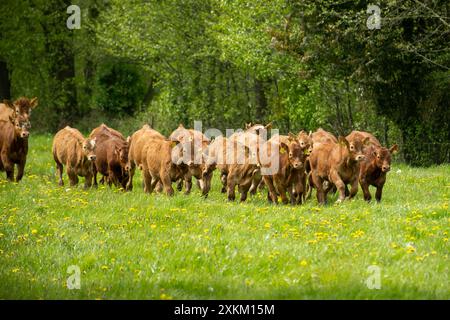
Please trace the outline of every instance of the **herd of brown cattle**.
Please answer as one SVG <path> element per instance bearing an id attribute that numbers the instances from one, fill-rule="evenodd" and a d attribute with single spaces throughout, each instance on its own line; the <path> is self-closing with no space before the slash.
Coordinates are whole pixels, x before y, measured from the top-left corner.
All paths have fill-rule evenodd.
<path id="1" fill-rule="evenodd" d="M 219 136 L 212 141 L 200 131 L 185 128 L 181 125 L 167 138 L 146 124 L 127 139 L 116 130 L 102 124 L 91 132 L 87 139 L 77 129 L 66 126 L 55 135 L 52 150 L 59 178 L 59 185 L 63 185 L 63 171 L 65 167 L 71 185 L 77 185 L 79 176 L 85 178 L 85 187 L 97 186 L 97 172 L 102 175 L 101 183 L 113 184 L 126 190 L 132 190 L 136 167 L 142 171 L 144 192 L 163 191 L 170 196 L 174 194 L 173 183 L 177 181 L 177 189 L 181 191 L 184 183 L 186 195 L 190 193 L 192 186 L 192 178 L 195 177 L 204 197 L 210 192 L 213 170 L 218 170 L 222 184 L 222 192 L 227 194 L 229 200 L 234 200 L 237 186 L 241 201 L 245 201 L 248 193 L 254 194 L 266 185 L 268 191 L 268 200 L 276 204 L 280 198 L 283 203 L 299 204 L 310 197 L 313 187 L 317 192 L 317 199 L 320 204 L 326 203 L 328 191 L 339 192 L 338 202 L 356 195 L 360 183 L 366 202 L 371 200 L 369 185 L 376 187 L 375 200 L 381 201 L 382 192 L 391 163 L 391 155 L 399 150 L 397 144 L 387 149 L 369 132 L 353 131 L 346 137 L 337 137 L 322 129 L 308 133 L 301 131 L 297 134 L 275 135 L 266 141 L 267 131 L 272 125 L 246 124 L 245 130 L 236 132 L 228 137 Z M 5 101 L 0 107 L 0 171 L 6 171 L 7 180 L 14 181 L 14 165 L 18 165 L 17 183 L 23 176 L 27 153 L 31 110 L 37 106 L 37 99 L 20 98 L 13 103 Z M 261 161 L 262 148 L 270 153 L 275 147 L 278 152 L 276 158 L 265 162 Z M 277 162 L 276 170 L 264 174 L 265 170 L 273 165 L 273 161 Z M 245 150 L 241 154 L 235 150 Z"/>

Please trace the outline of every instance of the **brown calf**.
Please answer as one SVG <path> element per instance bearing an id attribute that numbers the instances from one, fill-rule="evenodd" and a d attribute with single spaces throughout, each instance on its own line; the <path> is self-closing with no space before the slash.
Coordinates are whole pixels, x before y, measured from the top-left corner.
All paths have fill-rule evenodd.
<path id="1" fill-rule="evenodd" d="M 84 138 L 82 134 L 77 129 L 67 126 L 56 133 L 54 139 L 52 149 L 53 157 L 56 163 L 58 176 L 59 176 L 59 185 L 63 187 L 64 183 L 62 178 L 63 172 L 63 167 L 65 164 L 71 187 L 78 183 L 78 176 L 85 177 L 85 188 L 91 187 L 92 183 L 94 162 L 96 158 L 95 153 L 96 139 Z"/>
<path id="2" fill-rule="evenodd" d="M 0 171 L 6 171 L 7 178 L 10 182 L 14 180 L 14 166 L 18 165 L 18 172 L 16 178 L 16 182 L 19 182 L 23 177 L 28 149 L 28 141 L 30 124 L 27 119 L 19 114 L 17 115 L 14 113 L 9 116 L 9 121 L 0 120 Z"/>
<path id="3" fill-rule="evenodd" d="M 270 163 L 262 163 L 262 167 L 268 167 L 274 164 L 273 161 L 278 162 L 278 169 L 272 174 L 263 176 L 264 181 L 268 189 L 268 198 L 269 202 L 277 203 L 280 195 L 283 203 L 287 204 L 289 200 L 286 196 L 287 191 L 290 195 L 291 204 L 298 203 L 301 201 L 298 197 L 302 198 L 304 190 L 304 167 L 305 153 L 303 147 L 302 149 L 296 136 L 290 133 L 289 136 L 273 136 L 266 144 L 264 150 L 267 150 L 270 159 Z M 271 152 L 278 148 L 278 159 L 275 153 Z"/>
<path id="4" fill-rule="evenodd" d="M 97 172 L 100 172 L 106 180 L 109 186 L 113 184 L 118 187 L 120 186 L 125 189 L 128 181 L 128 174 L 125 169 L 128 162 L 128 157 L 129 147 L 128 143 L 129 139 L 125 140 L 121 133 L 102 124 L 102 125 L 92 131 L 89 138 L 93 139 L 96 138 L 96 148 L 95 153 L 96 157 L 94 169 L 94 186 L 97 186 Z"/>
<path id="5" fill-rule="evenodd" d="M 142 165 L 142 170 L 147 172 L 144 176 L 144 180 L 146 192 L 152 193 L 155 187 L 158 182 L 162 183 L 164 189 L 167 195 L 171 196 L 175 193 L 172 187 L 172 183 L 184 177 L 187 169 L 185 164 L 182 163 L 182 148 L 178 147 L 179 142 L 164 139 L 152 138 L 146 141 L 145 150 L 147 150 L 146 160 Z"/>
<path id="6" fill-rule="evenodd" d="M 370 133 L 359 131 L 352 131 L 347 137 L 347 141 L 353 141 L 357 139 L 369 139 L 370 146 L 365 149 L 365 160 L 360 163 L 359 181 L 366 201 L 371 201 L 371 195 L 369 189 L 369 185 L 376 187 L 376 192 L 375 197 L 378 203 L 381 201 L 383 188 L 386 181 L 386 174 L 390 171 L 391 163 L 391 156 L 397 152 L 398 152 L 398 145 L 394 144 L 390 149 L 381 146 L 380 142 Z"/>
<path id="7" fill-rule="evenodd" d="M 339 137 L 338 143 L 322 143 L 315 145 L 310 156 L 311 174 L 312 181 L 317 191 L 317 199 L 320 204 L 326 203 L 328 191 L 332 188 L 324 188 L 323 182 L 327 181 L 335 185 L 339 193 L 339 197 L 338 202 L 344 201 L 346 194 L 346 185 L 350 183 L 351 187 L 349 196 L 352 198 L 356 195 L 358 188 L 359 165 L 360 161 L 364 160 L 365 156 L 363 152 L 363 147 L 368 144 L 368 139 L 360 140 L 349 141 L 343 137 Z"/>
<path id="8" fill-rule="evenodd" d="M 135 173 L 136 167 L 141 167 L 143 162 L 145 161 L 147 152 L 144 148 L 147 140 L 154 138 L 165 139 L 165 137 L 161 134 L 146 124 L 140 129 L 133 134 L 130 138 L 129 144 L 128 163 L 125 169 L 128 173 L 129 177 L 126 187 L 127 190 L 132 190 L 133 186 L 133 178 Z M 149 171 L 143 171 L 143 174 L 147 174 Z M 145 190 L 145 184 L 144 187 Z"/>

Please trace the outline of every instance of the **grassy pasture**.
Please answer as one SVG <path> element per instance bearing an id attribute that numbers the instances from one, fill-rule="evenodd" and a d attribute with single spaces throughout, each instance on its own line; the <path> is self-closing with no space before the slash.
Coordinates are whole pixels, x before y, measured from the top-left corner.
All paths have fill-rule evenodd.
<path id="1" fill-rule="evenodd" d="M 140 172 L 135 182 L 135 189 L 128 193 L 102 186 L 95 190 L 83 190 L 81 184 L 78 188 L 58 187 L 51 152 L 51 136 L 32 136 L 25 177 L 20 184 L 7 183 L 3 172 L 0 181 L 0 298 L 37 299 L 230 299 L 408 299 L 450 299 L 449 272 L 449 227 L 450 165 L 430 168 L 413 168 L 395 163 L 386 185 L 382 204 L 364 203 L 360 189 L 356 200 L 337 205 L 318 207 L 315 198 L 302 206 L 275 206 L 267 204 L 265 193 L 249 198 L 246 203 L 229 203 L 220 191 L 219 179 L 215 175 L 209 199 L 202 199 L 197 188 L 189 197 L 177 192 L 173 199 L 157 194 L 149 196 L 142 192 Z M 81 290 L 67 289 L 68 268 L 72 264 L 81 269 Z M 381 289 L 368 289 L 365 280 L 374 275 L 369 266 L 379 266 Z"/>

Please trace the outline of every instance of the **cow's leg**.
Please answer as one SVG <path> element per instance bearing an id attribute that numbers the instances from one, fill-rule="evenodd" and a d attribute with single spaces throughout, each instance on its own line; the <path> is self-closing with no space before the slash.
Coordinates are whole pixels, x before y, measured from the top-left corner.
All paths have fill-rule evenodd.
<path id="1" fill-rule="evenodd" d="M 183 184 L 184 180 L 182 179 L 180 179 L 177 183 L 177 187 L 175 188 L 179 191 L 182 191 Z"/>
<path id="2" fill-rule="evenodd" d="M 192 176 L 188 175 L 186 175 L 184 179 L 185 179 L 185 190 L 184 194 L 187 195 L 189 195 L 191 191 L 192 187 Z"/>
<path id="3" fill-rule="evenodd" d="M 316 188 L 316 192 L 317 200 L 319 204 L 325 204 L 326 200 L 326 197 L 325 192 L 323 188 L 323 179 L 313 172 L 310 176 L 310 178 L 313 184 Z"/>
<path id="4" fill-rule="evenodd" d="M 174 195 L 174 191 L 172 187 L 172 182 L 169 174 L 163 174 L 165 175 L 161 175 L 161 181 L 164 187 L 164 189 L 166 193 L 168 196 L 172 196 Z"/>
<path id="5" fill-rule="evenodd" d="M 351 199 L 355 197 L 358 191 L 358 177 L 354 177 L 351 182 L 351 187 L 349 195 L 350 200 Z"/>
<path id="6" fill-rule="evenodd" d="M 288 204 L 289 202 L 289 200 L 286 195 L 286 187 L 283 182 L 278 182 L 277 185 L 278 193 L 279 193 L 283 204 Z"/>
<path id="7" fill-rule="evenodd" d="M 227 191 L 227 174 L 223 173 L 222 172 L 221 178 L 222 186 L 221 193 L 226 193 Z"/>
<path id="8" fill-rule="evenodd" d="M 360 185 L 363 192 L 364 198 L 364 200 L 370 202 L 371 200 L 371 195 L 369 189 L 369 185 L 364 177 L 363 176 L 360 180 Z"/>
<path id="9" fill-rule="evenodd" d="M 227 188 L 228 200 L 230 201 L 234 201 L 235 199 L 235 190 L 236 182 L 235 184 L 234 179 L 227 179 Z"/>
<path id="10" fill-rule="evenodd" d="M 56 165 L 56 171 L 59 177 L 59 186 L 63 186 L 64 184 L 62 176 L 63 176 L 63 165 L 61 163 L 57 162 Z"/>
<path id="11" fill-rule="evenodd" d="M 13 182 L 14 180 L 14 163 L 11 162 L 8 157 L 6 153 L 2 153 L 1 158 L 3 165 L 4 169 L 6 172 L 7 177 L 8 181 Z"/>
<path id="12" fill-rule="evenodd" d="M 95 164 L 94 163 L 92 168 L 93 172 L 93 185 L 96 189 L 98 187 L 97 178 L 97 169 Z"/>
<path id="13" fill-rule="evenodd" d="M 277 204 L 278 203 L 278 199 L 277 194 L 272 178 L 268 176 L 264 176 L 264 180 L 266 185 L 268 188 L 269 195 L 273 203 Z"/>
<path id="14" fill-rule="evenodd" d="M 150 194 L 152 193 L 155 187 L 159 182 L 160 184 L 160 182 L 159 178 L 154 177 L 150 177 L 149 180 L 147 188 L 147 190 L 146 192 Z"/>
<path id="15" fill-rule="evenodd" d="M 69 178 L 70 186 L 74 186 L 78 184 L 78 176 L 75 170 L 69 167 L 67 167 L 67 174 Z"/>
<path id="16" fill-rule="evenodd" d="M 332 181 L 332 182 L 336 187 L 339 192 L 339 197 L 337 201 L 338 203 L 344 201 L 345 199 L 345 183 L 344 183 L 336 170 L 332 170 L 330 173 L 330 177 Z"/>
<path id="17" fill-rule="evenodd" d="M 92 185 L 92 173 L 88 173 L 85 177 L 85 181 L 84 188 L 87 189 L 91 187 Z"/>
<path id="18" fill-rule="evenodd" d="M 133 187 L 133 179 L 136 169 L 136 167 L 134 163 L 132 164 L 131 164 L 129 172 L 129 177 L 128 181 L 126 185 L 126 190 L 128 191 L 132 191 Z"/>
<path id="19" fill-rule="evenodd" d="M 145 193 L 149 193 L 150 185 L 152 181 L 152 177 L 149 171 L 145 168 L 142 169 L 143 181 L 143 189 Z"/>
<path id="20" fill-rule="evenodd" d="M 380 202 L 381 201 L 383 188 L 384 185 L 379 185 L 375 187 L 377 188 L 376 191 L 375 198 L 377 202 Z"/>
<path id="21" fill-rule="evenodd" d="M 23 178 L 25 165 L 26 163 L 26 159 L 22 159 L 18 164 L 18 172 L 16 178 L 16 182 L 18 182 Z"/>
<path id="22" fill-rule="evenodd" d="M 308 199 L 310 199 L 312 194 L 313 184 L 311 172 L 310 171 L 307 175 L 306 180 L 306 193 L 305 200 Z"/>
<path id="23" fill-rule="evenodd" d="M 239 185 L 238 189 L 240 193 L 240 202 L 244 202 L 247 198 L 249 190 L 253 184 L 253 182 L 249 184 Z"/>

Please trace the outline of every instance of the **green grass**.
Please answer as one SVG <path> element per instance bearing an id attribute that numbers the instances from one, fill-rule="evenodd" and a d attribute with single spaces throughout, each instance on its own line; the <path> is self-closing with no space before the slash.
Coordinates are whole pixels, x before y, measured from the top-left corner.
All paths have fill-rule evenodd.
<path id="1" fill-rule="evenodd" d="M 450 222 L 448 210 L 450 183 L 450 165 L 430 168 L 412 168 L 404 165 L 394 164 L 385 187 L 383 202 L 366 204 L 360 190 L 356 200 L 337 205 L 318 207 L 315 198 L 302 206 L 276 206 L 267 204 L 265 193 L 252 197 L 244 204 L 229 203 L 220 191 L 219 180 L 215 175 L 209 199 L 202 199 L 197 189 L 189 196 L 177 193 L 172 199 L 160 194 L 147 195 L 142 192 L 140 173 L 135 182 L 135 191 L 127 193 L 105 187 L 84 191 L 81 184 L 78 188 L 58 187 L 51 152 L 51 136 L 30 137 L 30 150 L 24 179 L 20 184 L 7 183 L 3 172 L 0 182 L 0 299 L 45 299 L 232 299 L 450 299 L 448 234 Z M 81 271 L 81 290 L 69 290 L 66 286 L 69 265 L 78 265 Z M 367 268 L 372 265 L 379 266 L 381 273 L 381 289 L 368 290 L 366 280 L 371 274 Z"/>

